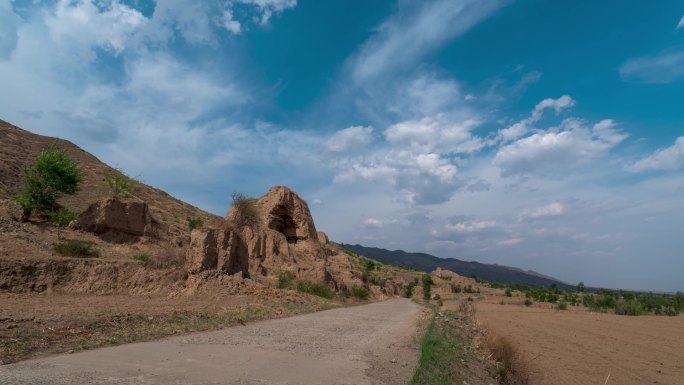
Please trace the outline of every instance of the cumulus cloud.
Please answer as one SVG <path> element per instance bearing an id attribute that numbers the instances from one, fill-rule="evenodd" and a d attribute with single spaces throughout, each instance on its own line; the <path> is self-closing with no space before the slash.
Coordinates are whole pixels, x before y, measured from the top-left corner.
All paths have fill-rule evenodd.
<path id="1" fill-rule="evenodd" d="M 654 56 L 646 56 L 630 60 L 621 66 L 619 72 L 621 77 L 624 81 L 637 83 L 658 84 L 670 83 L 684 78 L 684 51 L 678 50 L 668 50 Z"/>
<path id="2" fill-rule="evenodd" d="M 330 152 L 339 153 L 363 150 L 372 140 L 372 136 L 373 128 L 369 126 L 368 127 L 358 126 L 353 126 L 337 131 L 326 141 L 325 146 Z"/>
<path id="3" fill-rule="evenodd" d="M 590 162 L 599 157 L 626 139 L 627 135 L 618 129 L 614 121 L 607 119 L 590 126 L 583 119 L 569 118 L 562 121 L 559 126 L 543 130 L 500 147 L 492 160 L 492 164 L 500 168 L 502 176 L 509 176 L 519 174 L 534 174 L 548 176 L 558 175 L 562 172 Z"/>
<path id="4" fill-rule="evenodd" d="M 535 219 L 542 218 L 555 217 L 559 216 L 563 214 L 565 210 L 564 206 L 560 203 L 556 202 L 540 207 L 527 210 L 522 213 L 523 217 Z"/>
<path id="5" fill-rule="evenodd" d="M 651 170 L 675 170 L 684 168 L 684 136 L 682 136 L 677 138 L 675 142 L 672 146 L 655 151 L 654 153 L 638 161 L 628 168 L 629 171 L 640 172 Z"/>
<path id="6" fill-rule="evenodd" d="M 568 95 L 563 95 L 557 99 L 549 98 L 543 100 L 536 105 L 529 117 L 498 131 L 497 138 L 500 140 L 506 142 L 517 139 L 527 134 L 532 129 L 532 125 L 540 121 L 543 115 L 544 110 L 549 109 L 553 109 L 558 114 L 563 110 L 573 107 L 575 105 L 575 101 Z"/>
<path id="7" fill-rule="evenodd" d="M 384 131 L 385 137 L 390 144 L 406 146 L 425 152 L 456 153 L 471 153 L 479 150 L 485 145 L 481 139 L 472 135 L 471 131 L 479 125 L 478 121 L 469 119 L 464 121 L 452 121 L 447 119 L 445 115 L 441 114 L 434 117 L 426 117 L 419 120 L 409 120 L 392 125 Z"/>

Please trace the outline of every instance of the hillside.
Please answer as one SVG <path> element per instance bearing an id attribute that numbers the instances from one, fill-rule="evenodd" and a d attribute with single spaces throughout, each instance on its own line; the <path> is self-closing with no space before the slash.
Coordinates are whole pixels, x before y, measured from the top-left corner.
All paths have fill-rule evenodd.
<path id="1" fill-rule="evenodd" d="M 116 171 L 102 162 L 94 156 L 68 141 L 60 139 L 35 134 L 0 120 L 0 189 L 0 200 L 9 198 L 17 192 L 21 185 L 21 170 L 23 165 L 32 161 L 42 149 L 50 145 L 63 149 L 77 162 L 85 179 L 77 195 L 65 197 L 59 202 L 77 213 L 82 212 L 92 203 L 108 196 L 108 188 L 103 175 Z M 186 226 L 186 217 L 200 217 L 205 221 L 218 217 L 179 200 L 159 189 L 140 183 L 132 191 L 133 199 L 147 202 L 155 219 L 167 226 L 170 234 L 176 236 L 184 234 Z"/>
<path id="2" fill-rule="evenodd" d="M 412 253 L 401 250 L 392 251 L 380 248 L 343 244 L 344 248 L 349 248 L 361 255 L 389 264 L 408 267 L 427 272 L 431 272 L 439 267 L 449 270 L 466 277 L 477 277 L 489 281 L 505 284 L 521 284 L 537 286 L 548 286 L 555 284 L 560 287 L 568 287 L 572 286 L 553 278 L 542 275 L 533 271 L 525 271 L 519 268 L 483 263 L 472 261 L 468 262 L 453 258 L 441 258 L 425 253 Z"/>

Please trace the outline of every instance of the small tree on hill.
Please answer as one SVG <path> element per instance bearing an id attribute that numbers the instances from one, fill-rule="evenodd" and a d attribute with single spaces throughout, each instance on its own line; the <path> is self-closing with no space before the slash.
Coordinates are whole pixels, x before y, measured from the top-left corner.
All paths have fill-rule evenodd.
<path id="1" fill-rule="evenodd" d="M 120 170 L 117 169 L 110 172 L 105 173 L 104 177 L 109 189 L 110 194 L 112 198 L 120 200 L 128 197 L 131 195 L 131 191 L 137 186 L 137 181 L 134 179 L 128 176 Z"/>
<path id="2" fill-rule="evenodd" d="M 83 179 L 75 161 L 62 150 L 58 150 L 51 146 L 41 151 L 34 162 L 23 167 L 23 187 L 16 199 L 23 211 L 22 221 L 27 220 L 33 211 L 44 215 L 50 215 L 57 207 L 57 199 L 63 195 L 72 195 L 76 193 Z"/>
<path id="3" fill-rule="evenodd" d="M 258 222 L 258 210 L 256 206 L 256 199 L 237 192 L 233 192 L 232 197 L 234 211 L 232 219 L 236 227 L 249 226 L 255 226 Z"/>

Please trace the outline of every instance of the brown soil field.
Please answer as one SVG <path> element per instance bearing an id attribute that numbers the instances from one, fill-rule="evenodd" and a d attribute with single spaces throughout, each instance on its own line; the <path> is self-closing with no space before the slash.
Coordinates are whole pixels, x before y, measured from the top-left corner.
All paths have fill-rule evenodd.
<path id="1" fill-rule="evenodd" d="M 589 312 L 584 309 L 570 307 L 565 312 L 536 306 L 528 307 L 517 304 L 505 304 L 476 301 L 476 318 L 479 324 L 490 333 L 505 337 L 514 343 L 528 372 L 531 385 L 587 385 L 591 384 L 626 385 L 684 385 L 684 317 L 646 316 L 633 317 Z"/>

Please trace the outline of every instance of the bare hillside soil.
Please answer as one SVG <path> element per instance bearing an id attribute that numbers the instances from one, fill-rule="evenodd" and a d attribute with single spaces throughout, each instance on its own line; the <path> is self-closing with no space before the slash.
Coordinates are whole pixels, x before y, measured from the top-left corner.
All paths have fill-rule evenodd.
<path id="1" fill-rule="evenodd" d="M 517 304 L 502 304 L 491 302 L 476 302 L 476 319 L 489 331 L 507 338 L 515 343 L 529 371 L 531 385 L 572 385 L 603 384 L 608 377 L 607 385 L 643 385 L 654 384 L 675 385 L 684 384 L 684 317 L 642 316 L 635 317 L 589 312 L 584 309 L 570 307 L 566 312 L 534 306 L 528 308 Z"/>
<path id="2" fill-rule="evenodd" d="M 192 334 L 154 342 L 127 345 L 35 360 L 0 367 L 0 383 L 25 384 L 75 384 L 88 383 L 111 384 L 368 384 L 400 385 L 408 382 L 418 359 L 415 338 L 421 307 L 406 299 L 397 299 L 363 306 L 350 307 L 283 319 L 260 322 L 213 332 Z"/>

